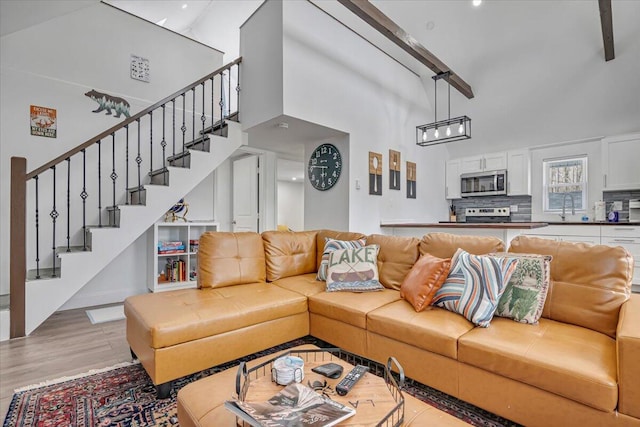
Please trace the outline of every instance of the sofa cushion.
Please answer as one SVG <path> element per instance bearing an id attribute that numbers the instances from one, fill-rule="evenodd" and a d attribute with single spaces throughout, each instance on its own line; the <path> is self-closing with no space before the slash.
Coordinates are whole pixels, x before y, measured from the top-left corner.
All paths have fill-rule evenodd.
<path id="1" fill-rule="evenodd" d="M 264 282 L 209 289 L 189 289 L 138 295 L 127 298 L 125 305 L 125 312 L 128 320 L 142 322 L 148 335 L 144 339 L 153 348 L 157 349 L 204 338 L 300 313 L 307 311 L 307 298 L 303 295 Z"/>
<path id="2" fill-rule="evenodd" d="M 267 281 L 274 281 L 282 278 L 315 272 L 316 268 L 316 231 L 291 232 L 266 231 L 261 234 L 264 241 L 264 247 L 266 258 L 266 273 Z"/>
<path id="3" fill-rule="evenodd" d="M 336 320 L 358 327 L 362 329 L 366 329 L 366 314 L 373 310 L 400 299 L 398 291 L 387 289 L 377 292 L 360 293 L 340 292 L 326 292 L 313 295 L 308 297 L 309 311 L 312 313 Z"/>
<path id="4" fill-rule="evenodd" d="M 365 239 L 349 240 L 348 241 L 325 238 L 324 248 L 321 261 L 317 273 L 317 280 L 323 281 L 327 281 L 327 275 L 329 256 L 331 252 L 340 249 L 353 249 L 365 246 Z"/>
<path id="5" fill-rule="evenodd" d="M 272 284 L 298 293 L 302 295 L 308 296 L 317 294 L 326 290 L 326 286 L 325 282 L 317 281 L 315 273 L 308 273 L 303 275 L 288 277 L 276 280 Z"/>
<path id="6" fill-rule="evenodd" d="M 495 256 L 509 256 L 516 257 L 518 264 L 508 283 L 499 301 L 495 315 L 512 319 L 519 322 L 533 324 L 537 322 L 541 316 L 549 286 L 550 278 L 550 264 L 553 257 L 546 255 L 503 253 L 495 254 Z"/>
<path id="7" fill-rule="evenodd" d="M 377 255 L 380 247 L 376 245 L 369 245 L 355 249 L 341 249 L 330 252 L 329 257 L 326 285 L 327 292 L 342 291 L 360 292 L 377 291 L 384 289 L 378 280 Z"/>
<path id="8" fill-rule="evenodd" d="M 380 251 L 378 255 L 378 267 L 381 284 L 385 287 L 391 289 L 399 290 L 402 282 L 417 260 L 419 255 L 418 247 L 419 243 L 419 239 L 412 237 L 405 237 L 381 235 L 375 234 L 367 237 L 366 242 L 367 245 L 376 244 L 380 246 Z"/>
<path id="9" fill-rule="evenodd" d="M 440 258 L 451 258 L 455 253 L 460 248 L 472 254 L 478 255 L 487 254 L 493 252 L 501 252 L 505 250 L 504 243 L 496 237 L 484 236 L 456 235 L 447 233 L 437 233 L 429 233 L 423 236 L 419 245 L 419 251 L 421 255 L 428 253 Z"/>
<path id="10" fill-rule="evenodd" d="M 604 334 L 580 327 L 542 318 L 537 325 L 526 325 L 502 318 L 495 318 L 489 328 L 476 328 L 461 336 L 458 341 L 458 360 L 462 362 L 559 395 L 603 411 L 612 411 L 616 408 L 618 396 L 616 366 L 616 342 Z"/>
<path id="11" fill-rule="evenodd" d="M 513 258 L 500 258 L 470 254 L 460 248 L 453 256 L 449 275 L 442 287 L 436 293 L 433 299 L 432 304 L 462 315 L 475 324 L 482 327 L 488 327 L 496 309 L 498 301 L 517 265 L 517 260 Z"/>
<path id="12" fill-rule="evenodd" d="M 266 276 L 265 265 L 265 256 L 262 239 L 258 233 L 248 232 L 237 233 L 227 232 L 207 232 L 202 234 L 199 240 L 198 261 L 198 288 L 213 288 L 265 281 Z"/>
<path id="13" fill-rule="evenodd" d="M 350 241 L 354 240 L 365 239 L 366 235 L 360 233 L 344 231 L 340 231 L 328 230 L 324 229 L 322 230 L 317 230 L 316 241 L 316 272 L 319 268 L 321 263 L 324 250 L 324 245 L 327 237 L 335 240 Z"/>
<path id="14" fill-rule="evenodd" d="M 457 360 L 458 348 L 458 338 L 472 329 L 474 325 L 463 317 L 459 315 L 437 307 L 430 307 L 423 311 L 417 313 L 410 304 L 405 301 L 401 300 L 383 306 L 372 311 L 367 314 L 367 327 L 368 331 L 438 354 Z"/>
<path id="15" fill-rule="evenodd" d="M 588 328 L 615 337 L 620 307 L 630 296 L 634 264 L 632 256 L 623 247 L 564 242 L 526 236 L 519 236 L 511 241 L 509 252 L 546 254 L 553 257 L 551 264 L 551 281 L 542 315 L 543 317 Z"/>
<path id="16" fill-rule="evenodd" d="M 429 254 L 425 254 L 416 262 L 401 284 L 400 296 L 411 304 L 417 312 L 421 311 L 431 304 L 431 302 L 436 292 L 443 284 L 447 278 L 451 264 L 451 259 L 443 259 L 435 257 Z"/>

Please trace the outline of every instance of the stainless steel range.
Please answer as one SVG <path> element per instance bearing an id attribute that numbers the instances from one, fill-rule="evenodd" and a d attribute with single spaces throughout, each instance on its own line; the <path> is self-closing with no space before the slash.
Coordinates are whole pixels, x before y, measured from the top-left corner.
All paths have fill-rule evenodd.
<path id="1" fill-rule="evenodd" d="M 465 222 L 470 223 L 498 223 L 511 222 L 511 214 L 510 207 L 499 207 L 495 208 L 465 208 Z"/>

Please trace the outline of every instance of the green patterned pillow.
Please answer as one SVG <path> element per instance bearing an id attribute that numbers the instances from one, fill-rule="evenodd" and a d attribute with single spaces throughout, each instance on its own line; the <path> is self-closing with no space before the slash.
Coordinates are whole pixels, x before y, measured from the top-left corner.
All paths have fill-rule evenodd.
<path id="1" fill-rule="evenodd" d="M 373 244 L 361 248 L 349 249 L 341 249 L 333 251 L 329 255 L 326 285 L 327 292 L 342 291 L 362 292 L 383 290 L 385 288 L 380 284 L 377 265 L 377 257 L 380 246 Z"/>
<path id="2" fill-rule="evenodd" d="M 492 254 L 499 257 L 515 258 L 519 260 L 516 269 L 510 278 L 505 290 L 499 301 L 495 315 L 510 318 L 518 322 L 532 324 L 537 323 L 542 314 L 550 282 L 550 264 L 552 257 L 548 255 L 504 253 Z"/>

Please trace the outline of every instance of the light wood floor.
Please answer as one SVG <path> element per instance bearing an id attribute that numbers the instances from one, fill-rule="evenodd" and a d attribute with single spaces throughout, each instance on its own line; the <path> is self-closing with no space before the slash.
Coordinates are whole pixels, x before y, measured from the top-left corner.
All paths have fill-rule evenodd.
<path id="1" fill-rule="evenodd" d="M 44 381 L 77 374 L 131 360 L 125 332 L 125 320 L 115 321 L 92 325 L 85 312 L 86 308 L 55 313 L 28 337 L 0 342 L 0 415 L 4 421 L 13 393 L 14 389 Z"/>

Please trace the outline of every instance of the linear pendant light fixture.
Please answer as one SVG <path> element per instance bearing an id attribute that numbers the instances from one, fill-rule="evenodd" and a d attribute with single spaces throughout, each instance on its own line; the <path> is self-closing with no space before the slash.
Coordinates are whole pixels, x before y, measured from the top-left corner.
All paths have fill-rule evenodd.
<path id="1" fill-rule="evenodd" d="M 434 122 L 416 127 L 416 143 L 420 146 L 430 146 L 448 142 L 463 140 L 471 138 L 471 120 L 467 115 L 463 116 L 451 118 L 450 109 L 450 91 L 451 85 L 449 79 L 452 72 L 446 71 L 433 76 L 434 82 Z M 441 79 L 446 79 L 448 86 L 448 119 L 437 121 L 437 82 Z"/>

